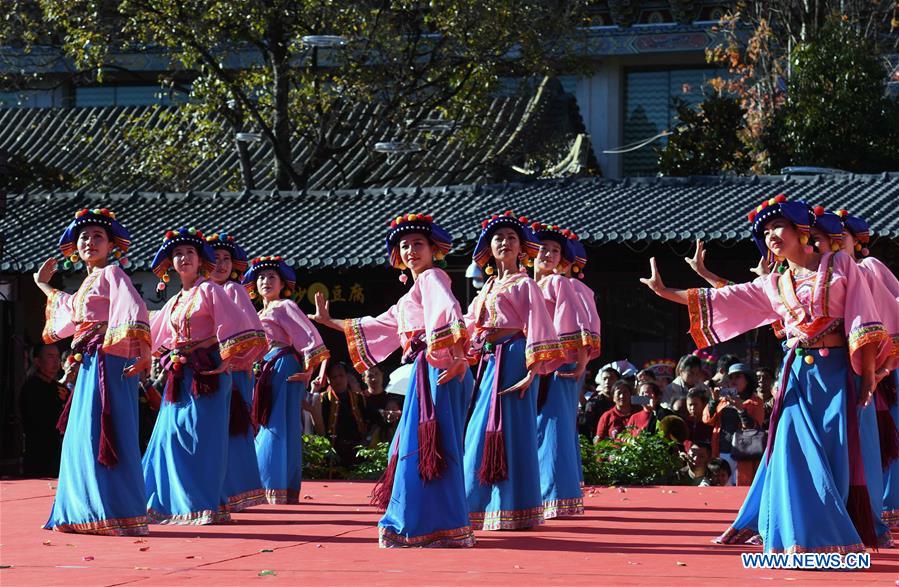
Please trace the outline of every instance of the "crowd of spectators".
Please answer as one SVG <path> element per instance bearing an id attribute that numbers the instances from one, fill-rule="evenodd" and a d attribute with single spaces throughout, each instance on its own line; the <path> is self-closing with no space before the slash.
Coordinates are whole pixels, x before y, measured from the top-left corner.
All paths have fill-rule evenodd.
<path id="1" fill-rule="evenodd" d="M 627 361 L 618 361 L 601 368 L 593 381 L 596 386 L 584 386 L 578 416 L 579 433 L 595 441 L 614 439 L 622 434 L 660 434 L 676 441 L 684 462 L 683 476 L 687 483 L 748 486 L 755 475 L 764 446 L 768 421 L 773 407 L 774 372 L 769 368 L 750 369 L 735 355 L 722 355 L 713 368 L 699 356 L 691 354 L 680 358 L 674 369 L 644 369 L 639 371 Z"/>

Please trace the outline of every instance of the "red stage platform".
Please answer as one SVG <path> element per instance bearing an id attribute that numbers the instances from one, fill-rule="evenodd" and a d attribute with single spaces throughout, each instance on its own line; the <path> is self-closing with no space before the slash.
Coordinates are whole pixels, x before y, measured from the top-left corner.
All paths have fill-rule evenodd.
<path id="1" fill-rule="evenodd" d="M 377 514 L 366 503 L 371 484 L 344 482 L 306 482 L 303 487 L 304 502 L 297 506 L 261 506 L 235 516 L 235 523 L 219 526 L 151 526 L 150 537 L 103 537 L 50 532 L 40 529 L 50 510 L 55 480 L 0 481 L 0 583 L 5 587 L 16 585 L 274 585 L 456 585 L 460 584 L 527 585 L 692 585 L 792 584 L 807 583 L 839 585 L 871 583 L 899 586 L 899 550 L 886 550 L 873 554 L 871 570 L 838 572 L 743 570 L 738 552 L 760 550 L 753 547 L 723 547 L 709 543 L 733 518 L 746 490 L 733 488 L 656 487 L 644 488 L 587 488 L 585 517 L 551 521 L 540 528 L 521 532 L 477 532 L 478 546 L 467 550 L 382 550 L 377 548 Z"/>

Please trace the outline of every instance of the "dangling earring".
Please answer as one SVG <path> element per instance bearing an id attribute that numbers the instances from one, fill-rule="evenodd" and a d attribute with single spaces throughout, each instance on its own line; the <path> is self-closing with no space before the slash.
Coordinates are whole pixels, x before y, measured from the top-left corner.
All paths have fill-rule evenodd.
<path id="1" fill-rule="evenodd" d="M 170 279 L 168 272 L 167 272 L 162 275 L 160 282 L 157 284 L 156 291 L 161 293 L 165 290 Z"/>
<path id="2" fill-rule="evenodd" d="M 492 275 L 496 272 L 495 271 L 494 267 L 491 265 L 487 265 L 484 269 L 485 274 L 488 275 Z"/>
<path id="3" fill-rule="evenodd" d="M 408 281 L 408 277 L 406 273 L 402 270 L 401 271 L 398 279 L 404 286 Z"/>
<path id="4" fill-rule="evenodd" d="M 238 278 L 238 274 L 236 271 L 232 271 L 230 275 L 230 278 L 235 280 Z"/>
<path id="5" fill-rule="evenodd" d="M 800 242 L 804 247 L 803 249 L 806 254 L 810 254 L 814 252 L 814 250 L 812 246 L 808 244 L 809 236 L 803 233 L 800 237 Z"/>

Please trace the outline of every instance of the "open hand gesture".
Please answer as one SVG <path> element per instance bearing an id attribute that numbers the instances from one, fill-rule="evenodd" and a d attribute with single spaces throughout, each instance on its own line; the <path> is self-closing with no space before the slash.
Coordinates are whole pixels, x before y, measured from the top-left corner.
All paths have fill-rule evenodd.
<path id="1" fill-rule="evenodd" d="M 644 284 L 659 296 L 666 289 L 658 270 L 655 257 L 650 258 L 651 274 L 649 278 L 640 278 L 640 282 Z"/>

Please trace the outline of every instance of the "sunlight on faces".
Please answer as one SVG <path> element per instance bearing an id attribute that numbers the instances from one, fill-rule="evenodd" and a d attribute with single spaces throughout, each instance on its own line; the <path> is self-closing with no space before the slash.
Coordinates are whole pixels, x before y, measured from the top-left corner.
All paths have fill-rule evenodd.
<path id="1" fill-rule="evenodd" d="M 196 279 L 199 274 L 200 263 L 200 259 L 198 251 L 196 247 L 192 245 L 177 245 L 171 253 L 172 265 L 181 278 L 182 282 L 189 281 Z"/>
<path id="2" fill-rule="evenodd" d="M 686 409 L 689 416 L 695 420 L 701 421 L 702 417 L 702 414 L 706 404 L 700 397 L 686 397 Z"/>
<path id="3" fill-rule="evenodd" d="M 763 228 L 763 232 L 765 243 L 769 250 L 776 256 L 787 258 L 797 258 L 802 251 L 802 246 L 800 242 L 798 232 L 794 225 L 788 220 L 782 217 L 777 217 L 766 223 Z"/>
<path id="4" fill-rule="evenodd" d="M 615 389 L 613 393 L 613 400 L 616 406 L 620 411 L 630 407 L 631 403 L 631 396 L 628 389 L 624 386 L 620 386 Z"/>
<path id="5" fill-rule="evenodd" d="M 78 255 L 85 264 L 92 266 L 104 266 L 113 248 L 113 244 L 107 232 L 104 228 L 98 226 L 88 225 L 83 228 L 78 235 L 77 244 Z"/>
<path id="6" fill-rule="evenodd" d="M 659 393 L 653 385 L 641 384 L 638 389 L 638 396 L 649 398 L 649 402 L 648 407 L 654 410 L 658 407 L 660 398 Z"/>
<path id="7" fill-rule="evenodd" d="M 270 301 L 279 299 L 283 288 L 283 283 L 280 275 L 275 269 L 265 269 L 258 274 L 256 281 L 256 288 L 259 293 L 265 300 Z"/>
<path id="8" fill-rule="evenodd" d="M 821 230 L 815 227 L 810 227 L 810 243 L 812 244 L 816 251 L 822 254 L 827 253 L 831 251 L 832 242 L 828 235 Z"/>
<path id="9" fill-rule="evenodd" d="M 232 271 L 233 264 L 231 255 L 229 251 L 224 249 L 215 249 L 216 266 L 214 271 L 212 272 L 211 277 L 216 283 L 221 284 L 225 283 L 229 278 Z"/>
<path id="10" fill-rule="evenodd" d="M 511 228 L 498 228 L 491 237 L 490 244 L 491 252 L 493 257 L 498 263 L 501 262 L 508 265 L 513 265 L 517 263 L 519 255 L 521 251 L 521 243 L 517 231 Z"/>
<path id="11" fill-rule="evenodd" d="M 746 390 L 748 383 L 746 376 L 742 373 L 734 373 L 727 376 L 727 382 L 728 386 L 736 389 L 738 393 L 742 393 Z"/>
<path id="12" fill-rule="evenodd" d="M 426 235 L 419 233 L 410 233 L 402 237 L 397 244 L 400 258 L 405 265 L 416 275 L 424 271 L 433 267 L 433 247 L 430 241 Z"/>
<path id="13" fill-rule="evenodd" d="M 542 273 L 552 273 L 558 267 L 561 260 L 561 254 L 562 250 L 560 244 L 554 240 L 548 239 L 541 241 L 541 246 L 537 258 L 536 266 L 538 271 Z"/>
<path id="14" fill-rule="evenodd" d="M 364 382 L 370 391 L 375 392 L 379 392 L 383 390 L 383 374 L 378 367 L 372 367 L 363 373 L 363 378 Z"/>

